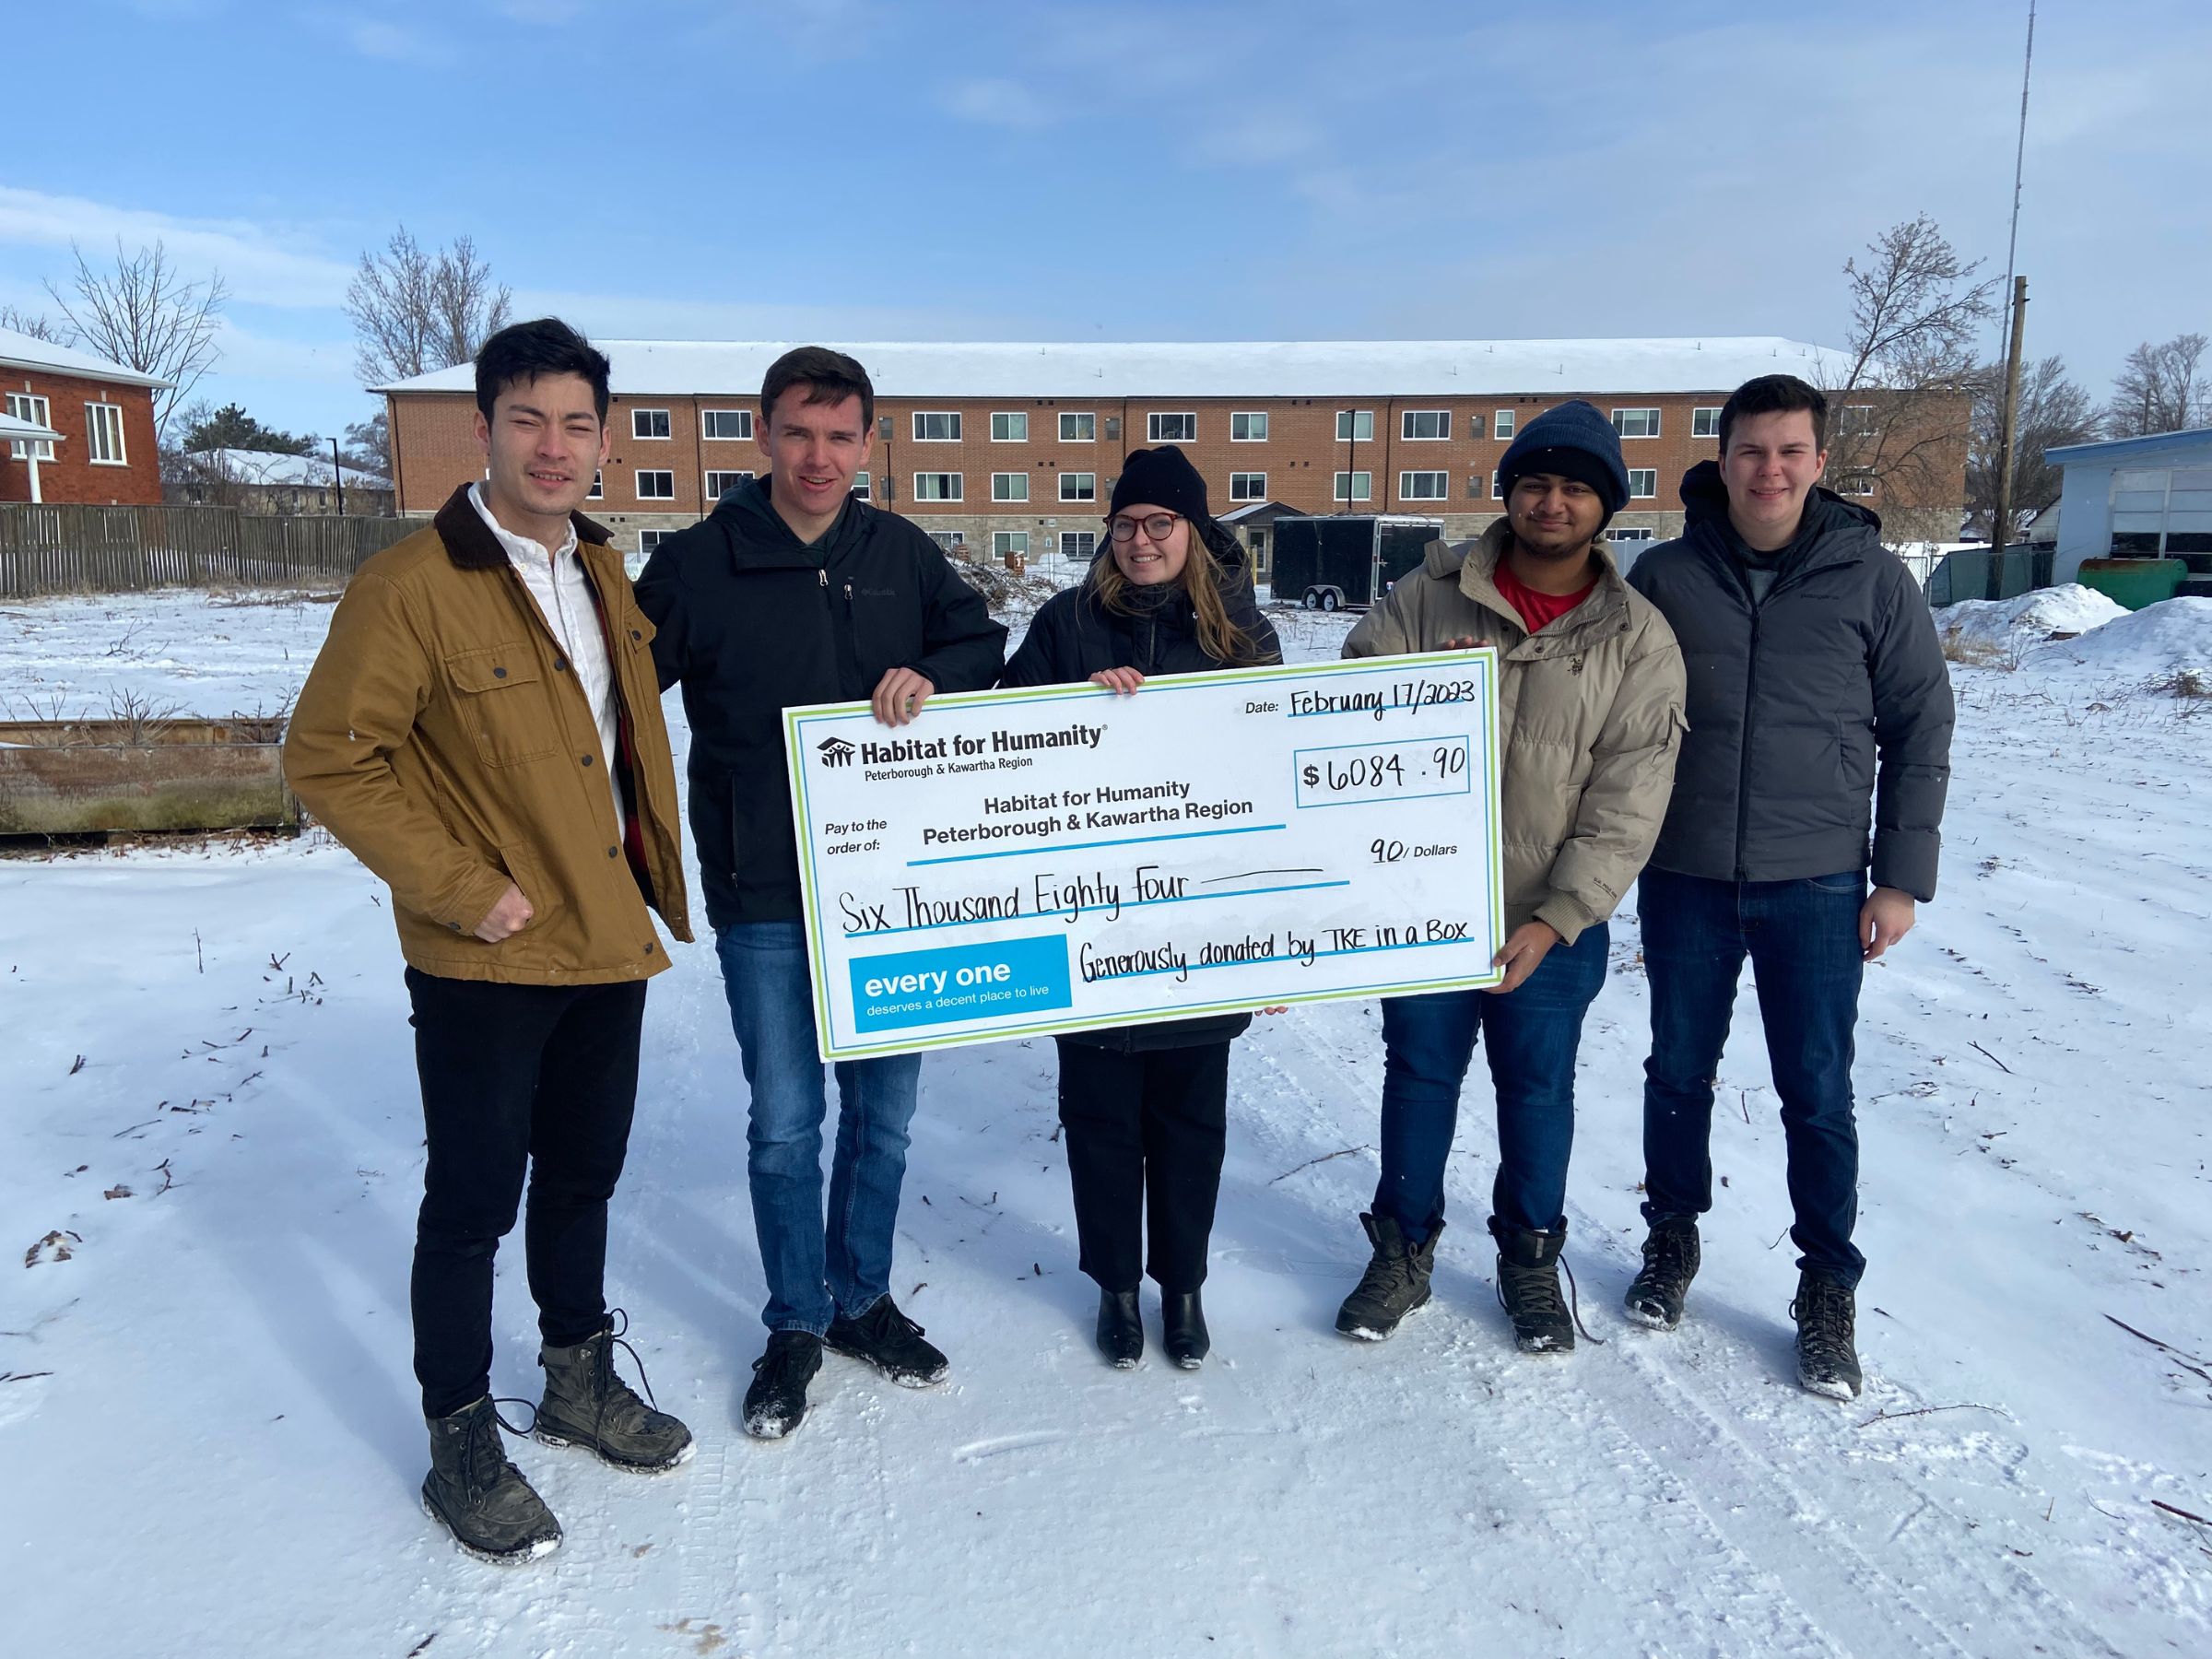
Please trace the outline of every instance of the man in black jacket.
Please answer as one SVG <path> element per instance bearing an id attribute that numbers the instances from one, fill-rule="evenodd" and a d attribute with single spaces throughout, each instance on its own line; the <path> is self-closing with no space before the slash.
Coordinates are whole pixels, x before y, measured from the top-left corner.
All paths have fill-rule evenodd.
<path id="1" fill-rule="evenodd" d="M 1711 1207 L 1710 1126 L 1715 1080 L 1744 959 L 1751 959 L 1783 1121 L 1801 1278 L 1794 1303 L 1800 1381 L 1811 1392 L 1848 1399 L 1860 1391 L 1853 1294 L 1865 1263 L 1853 1245 L 1858 1157 L 1850 1073 L 1862 971 L 1912 928 L 1915 904 L 1934 896 L 1955 707 L 1926 600 L 1901 562 L 1881 546 L 1877 517 L 1815 485 L 1825 464 L 1826 398 L 1797 378 L 1772 374 L 1739 386 L 1720 415 L 1721 461 L 1700 463 L 1683 478 L 1687 534 L 1643 555 L 1628 579 L 1672 624 L 1688 668 L 1688 726 L 1666 819 L 1638 892 L 1654 1032 L 1643 1101 L 1648 1236 L 1626 1311 L 1652 1328 L 1673 1329 L 1700 1260 L 1697 1217 Z"/>
<path id="2" fill-rule="evenodd" d="M 838 1063 L 839 1120 L 825 1220 L 820 1160 L 826 1103 L 814 1019 L 781 713 L 790 706 L 868 699 L 885 725 L 911 722 L 934 692 L 987 688 L 1002 667 L 1006 631 L 924 534 L 906 520 L 852 499 L 851 483 L 872 452 L 875 394 L 863 367 L 841 353 L 807 347 L 785 354 L 767 371 L 756 439 L 770 470 L 727 495 L 706 520 L 660 545 L 637 584 L 638 602 L 659 629 L 653 649 L 663 688 L 680 683 L 691 731 L 688 813 L 750 1100 L 747 1175 L 770 1299 L 762 1316 L 771 1334 L 744 1406 L 747 1431 L 775 1439 L 796 1428 L 825 1344 L 913 1387 L 941 1380 L 947 1361 L 888 1296 L 893 1236 L 921 1062 L 912 1054 Z"/>

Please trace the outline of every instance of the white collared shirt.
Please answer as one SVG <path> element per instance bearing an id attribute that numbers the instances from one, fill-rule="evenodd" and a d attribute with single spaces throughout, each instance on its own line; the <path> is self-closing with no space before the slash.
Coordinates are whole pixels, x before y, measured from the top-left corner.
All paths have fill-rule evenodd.
<path id="1" fill-rule="evenodd" d="M 480 483 L 470 484 L 469 501 L 505 550 L 549 629 L 559 645 L 593 714 L 601 749 L 599 759 L 613 796 L 617 827 L 624 823 L 624 808 L 614 762 L 618 742 L 618 711 L 606 641 L 580 553 L 578 536 L 571 521 L 562 546 L 553 552 L 538 541 L 514 535 L 496 521 L 484 500 Z"/>

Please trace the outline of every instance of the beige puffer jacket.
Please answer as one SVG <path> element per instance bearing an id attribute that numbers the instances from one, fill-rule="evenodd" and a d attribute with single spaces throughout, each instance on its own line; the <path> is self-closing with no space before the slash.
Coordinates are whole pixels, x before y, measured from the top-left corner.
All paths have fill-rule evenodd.
<path id="1" fill-rule="evenodd" d="M 1492 578 L 1511 532 L 1501 518 L 1473 543 L 1430 542 L 1422 569 L 1405 577 L 1354 628 L 1342 650 L 1346 657 L 1377 657 L 1432 651 L 1468 638 L 1498 648 L 1503 857 L 1507 930 L 1541 919 L 1571 945 L 1583 929 L 1608 918 L 1651 853 L 1667 807 L 1684 720 L 1685 673 L 1674 634 L 1656 608 L 1627 586 L 1601 544 L 1594 553 L 1602 571 L 1596 586 L 1579 607 L 1531 637 Z"/>

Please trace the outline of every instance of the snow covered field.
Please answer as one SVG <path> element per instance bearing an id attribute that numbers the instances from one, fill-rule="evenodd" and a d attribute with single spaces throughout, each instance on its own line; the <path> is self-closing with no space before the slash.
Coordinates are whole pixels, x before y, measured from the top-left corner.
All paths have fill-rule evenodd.
<path id="1" fill-rule="evenodd" d="M 550 1562 L 507 1571 L 467 1561 L 415 1506 L 426 1450 L 409 1370 L 406 1286 L 421 1141 L 399 960 L 381 886 L 328 839 L 0 861 L 0 1655 L 987 1654 L 2155 1655 L 2212 1653 L 2212 1204 L 2205 1055 L 2212 1045 L 2212 700 L 2142 688 L 2212 662 L 2212 601 L 2177 601 L 2053 644 L 1986 617 L 2003 661 L 1955 672 L 1962 705 L 1942 898 L 1869 977 L 1860 1039 L 1864 1399 L 1838 1407 L 1794 1385 L 1781 1133 L 1747 992 L 1724 1070 L 1714 1158 L 1724 1179 L 1687 1324 L 1672 1336 L 1630 1329 L 1616 1311 L 1635 1264 L 1644 993 L 1631 918 L 1614 924 L 1615 974 L 1586 1034 L 1569 1249 L 1595 1343 L 1557 1360 L 1511 1350 L 1482 1233 L 1494 1132 L 1481 1063 L 1466 1094 L 1434 1304 L 1385 1346 L 1347 1343 L 1329 1324 L 1362 1264 L 1382 1062 L 1375 1006 L 1343 1004 L 1259 1021 L 1233 1058 L 1230 1147 L 1206 1300 L 1216 1351 L 1202 1372 L 1108 1371 L 1089 1346 L 1093 1289 L 1077 1270 L 1048 1042 L 959 1050 L 925 1066 L 895 1291 L 955 1361 L 948 1387 L 910 1394 L 832 1357 L 806 1425 L 786 1443 L 750 1442 L 735 1426 L 763 1296 L 744 1190 L 744 1092 L 711 952 L 683 949 L 652 992 L 638 1128 L 614 1219 L 611 1278 L 659 1397 L 699 1432 L 698 1461 L 668 1479 L 627 1478 L 574 1452 L 512 1446 L 568 1530 Z M 150 595 L 0 609 L 0 696 L 11 713 L 100 712 L 124 690 L 208 715 L 282 707 L 326 626 L 329 606 Z M 502 1256 L 497 1388 L 535 1399 L 535 1328 L 517 1247 Z M 1286 618 L 1294 657 L 1333 656 L 1347 618 Z"/>

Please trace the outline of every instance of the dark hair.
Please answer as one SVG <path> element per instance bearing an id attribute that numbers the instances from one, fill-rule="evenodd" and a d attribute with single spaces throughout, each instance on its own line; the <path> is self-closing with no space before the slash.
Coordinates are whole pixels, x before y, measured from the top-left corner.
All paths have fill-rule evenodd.
<path id="1" fill-rule="evenodd" d="M 520 383 L 529 383 L 545 375 L 573 374 L 584 379 L 592 387 L 597 416 L 604 426 L 609 406 L 610 360 L 575 330 L 559 319 L 547 317 L 507 326 L 488 339 L 475 359 L 476 397 L 478 408 L 488 421 L 499 394 Z"/>
<path id="2" fill-rule="evenodd" d="M 1817 449 L 1825 449 L 1828 400 L 1820 391 L 1799 378 L 1785 373 L 1756 377 L 1739 386 L 1725 401 L 1719 418 L 1719 448 L 1724 456 L 1727 453 L 1732 429 L 1739 418 L 1804 410 L 1811 416 Z"/>
<path id="3" fill-rule="evenodd" d="M 795 384 L 808 387 L 806 405 L 836 405 L 855 394 L 861 399 L 863 435 L 874 425 L 876 394 L 866 371 L 857 360 L 841 353 L 821 347 L 800 347 L 786 353 L 771 365 L 764 379 L 761 394 L 762 420 L 771 420 L 779 395 Z"/>

